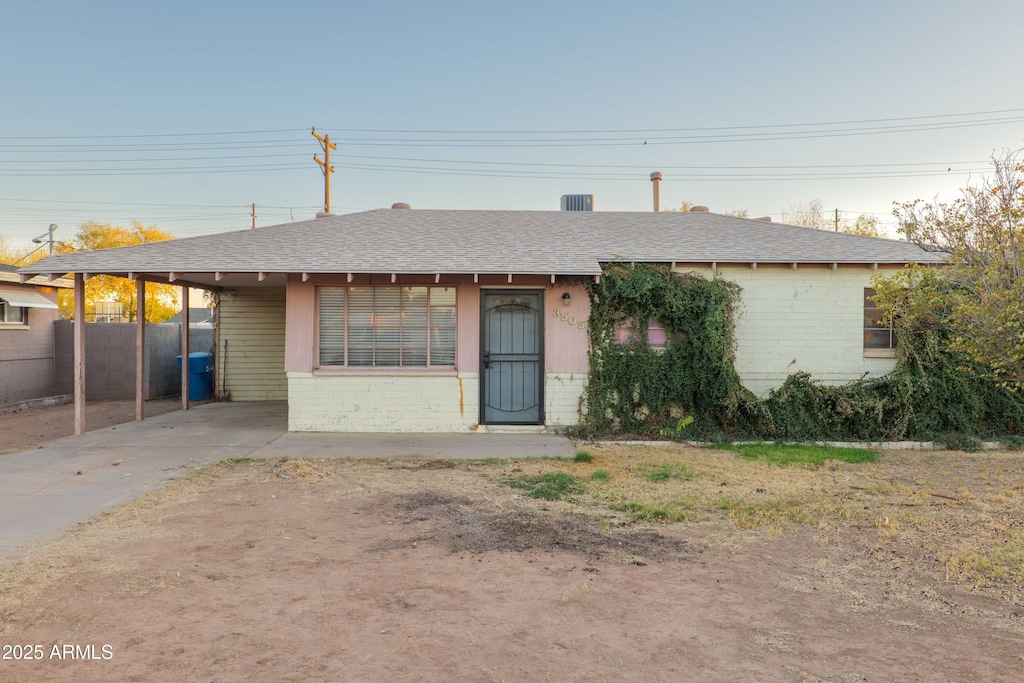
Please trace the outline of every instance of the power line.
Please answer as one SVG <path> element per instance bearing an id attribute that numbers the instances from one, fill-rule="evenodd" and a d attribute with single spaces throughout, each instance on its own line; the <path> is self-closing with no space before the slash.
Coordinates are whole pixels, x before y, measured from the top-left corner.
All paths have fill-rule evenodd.
<path id="1" fill-rule="evenodd" d="M 928 166 L 945 167 L 950 170 L 954 166 L 987 163 L 987 159 L 968 161 L 906 162 L 902 163 L 790 165 L 688 165 L 680 166 L 659 164 L 659 167 L 674 170 L 778 170 L 917 167 Z M 525 167 L 605 169 L 647 169 L 650 165 L 544 163 L 540 162 L 510 162 L 490 160 L 428 159 L 423 158 L 370 155 L 346 155 L 345 159 L 355 159 L 467 165 L 479 166 L 483 165 Z M 56 159 L 42 160 L 0 159 L 0 163 L 51 164 L 90 163 L 172 162 L 305 157 L 300 153 L 287 154 L 209 156 L 201 157 L 173 157 L 134 159 Z M 129 170 L 123 169 L 97 168 L 77 170 Z M 265 165 L 277 168 L 279 164 Z M 197 168 L 211 168 L 204 165 Z"/>
<path id="2" fill-rule="evenodd" d="M 148 206 L 171 207 L 200 208 L 248 208 L 247 204 L 195 204 L 161 203 L 114 202 L 66 200 L 33 199 L 17 198 L 0 198 L 0 201 L 19 202 L 39 202 L 47 205 L 54 204 L 78 204 L 110 206 Z M 265 208 L 287 209 L 296 208 L 317 208 L 313 206 L 304 206 L 295 205 L 291 206 L 266 206 Z"/>
<path id="3" fill-rule="evenodd" d="M 0 136 L 0 139 L 125 139 L 162 137 L 193 137 L 227 135 L 241 135 L 298 132 L 305 131 L 305 128 L 299 129 L 277 129 L 234 131 L 206 132 L 161 133 L 139 134 L 101 135 L 61 136 L 48 135 L 44 136 Z"/>
<path id="4" fill-rule="evenodd" d="M 252 148 L 262 148 L 269 149 L 273 148 L 306 146 L 304 140 L 258 140 L 252 141 L 198 143 L 136 143 L 112 146 L 87 144 L 78 145 L 72 144 L 33 144 L 29 145 L 13 144 L 0 144 L 0 150 L 8 150 L 39 153 L 50 153 L 68 151 L 115 152 L 143 152 L 155 149 L 181 151 L 233 150 L 242 145 Z"/>
<path id="5" fill-rule="evenodd" d="M 476 177 L 622 181 L 636 180 L 639 175 L 580 173 L 562 173 L 546 171 L 512 171 L 477 169 L 456 169 L 429 167 L 416 167 L 336 163 L 337 168 L 369 171 Z M 674 176 L 665 182 L 690 181 L 751 181 L 816 180 L 870 179 L 924 177 L 969 175 L 973 171 L 969 169 L 957 171 L 944 171 L 861 173 L 809 174 L 687 174 Z"/>
<path id="6" fill-rule="evenodd" d="M 869 168 L 917 166 L 942 166 L 948 168 L 955 165 L 974 164 L 988 164 L 989 160 L 916 162 L 865 164 L 787 165 L 755 165 L 751 166 L 735 165 L 695 165 L 679 166 L 658 164 L 658 168 L 665 168 L 673 170 L 762 170 L 797 169 Z M 357 159 L 418 162 L 427 163 L 445 163 L 475 165 L 528 166 L 574 168 L 604 168 L 648 170 L 652 164 L 632 165 L 604 164 L 582 164 L 464 160 L 442 159 L 432 159 L 370 155 L 345 155 L 345 159 Z"/>
<path id="7" fill-rule="evenodd" d="M 293 158 L 307 156 L 300 153 L 290 153 L 288 154 L 253 155 L 239 155 L 192 157 L 170 157 L 158 158 L 148 157 L 137 160 L 149 162 L 178 161 L 223 160 L 277 158 Z M 55 163 L 115 163 L 121 161 L 133 161 L 121 159 L 62 159 L 58 160 L 50 159 L 0 159 L 0 163 L 38 164 Z"/>
<path id="8" fill-rule="evenodd" d="M 610 129 L 521 129 L 517 130 L 487 129 L 375 129 L 332 127 L 335 131 L 358 133 L 417 134 L 449 134 L 453 135 L 472 134 L 585 134 L 687 132 L 727 130 L 768 129 L 829 126 L 916 121 L 1024 113 L 1024 107 L 992 110 L 911 116 L 769 124 L 755 124 L 728 126 L 700 127 Z M 0 140 L 106 140 L 180 137 L 185 138 L 292 133 L 306 132 L 309 128 L 281 128 L 273 129 L 131 134 L 81 135 L 38 135 L 0 136 Z"/>
<path id="9" fill-rule="evenodd" d="M 119 169 L 80 169 L 71 171 L 49 170 L 32 170 L 17 172 L 0 171 L 0 176 L 8 177 L 59 176 L 112 176 L 135 175 L 174 175 L 195 174 L 257 172 L 300 169 L 308 167 L 304 165 L 295 164 L 293 165 L 269 165 L 253 167 L 241 167 L 233 166 L 161 169 L 157 168 Z"/>
<path id="10" fill-rule="evenodd" d="M 997 121 L 940 125 L 925 124 L 915 127 L 903 127 L 781 133 L 777 134 L 761 133 L 749 133 L 729 135 L 699 136 L 658 138 L 654 137 L 577 139 L 563 140 L 522 139 L 466 140 L 359 138 L 336 139 L 339 143 L 348 146 L 389 147 L 421 147 L 434 148 L 441 147 L 464 148 L 537 148 L 653 146 L 751 142 L 783 141 L 845 137 L 857 137 L 869 135 L 937 131 L 972 127 L 1024 122 L 1024 117 Z"/>
<path id="11" fill-rule="evenodd" d="M 724 130 L 759 129 L 793 127 L 807 127 L 831 125 L 848 125 L 868 123 L 877 123 L 971 116 L 985 116 L 994 114 L 1015 113 L 1024 112 L 1023 108 L 962 113 L 929 115 L 910 117 L 899 117 L 786 124 L 772 124 L 714 127 L 669 128 L 653 129 L 616 129 L 562 130 L 420 130 L 332 128 L 337 131 L 348 132 L 421 134 L 540 134 L 603 133 L 641 133 L 664 132 L 682 132 Z"/>
<path id="12" fill-rule="evenodd" d="M 1022 122 L 1023 108 L 949 114 L 776 124 L 756 124 L 731 126 L 634 129 L 484 130 L 375 129 L 334 128 L 341 132 L 398 135 L 421 134 L 454 136 L 475 135 L 567 135 L 585 138 L 581 140 L 538 139 L 534 138 L 449 140 L 410 138 L 349 138 L 346 142 L 363 144 L 378 143 L 415 143 L 504 144 L 586 142 L 593 143 L 624 143 L 645 142 L 662 144 L 712 140 L 799 139 L 806 136 L 830 136 L 935 130 Z M 286 143 L 298 144 L 303 140 L 289 138 L 268 140 L 193 142 L 129 143 L 115 147 L 90 144 L 77 145 L 69 143 L 20 145 L 0 144 L 0 148 L 65 149 L 69 147 L 100 149 L 138 149 L 178 147 L 198 144 L 201 149 L 236 147 L 240 144 L 259 145 Z M 0 140 L 131 140 L 145 138 L 186 138 L 291 133 L 306 129 L 267 129 L 261 130 L 184 133 L 164 133 L 129 135 L 55 136 L 0 136 Z M 706 133 L 720 131 L 770 131 L 711 135 L 658 137 L 651 134 L 668 133 Z M 990 116 L 999 114 L 1015 114 L 1009 117 L 937 121 L 943 119 Z M 635 138 L 592 138 L 603 134 L 637 134 Z M 896 123 L 900 124 L 855 128 L 848 126 Z M 782 130 L 787 129 L 814 129 L 826 126 L 833 128 L 824 130 Z"/>

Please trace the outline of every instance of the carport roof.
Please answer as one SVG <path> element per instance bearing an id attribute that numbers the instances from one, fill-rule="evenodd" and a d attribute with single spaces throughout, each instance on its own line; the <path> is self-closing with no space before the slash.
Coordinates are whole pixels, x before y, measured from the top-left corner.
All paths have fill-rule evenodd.
<path id="1" fill-rule="evenodd" d="M 942 263 L 944 256 L 905 242 L 845 234 L 707 213 L 511 211 L 380 209 L 287 224 L 106 250 L 53 255 L 22 268 L 20 274 L 62 274 L 75 272 L 129 276 L 156 274 L 166 278 L 218 285 L 213 274 L 261 273 L 280 284 L 285 273 L 512 274 L 598 275 L 604 262 L 848 264 Z"/>

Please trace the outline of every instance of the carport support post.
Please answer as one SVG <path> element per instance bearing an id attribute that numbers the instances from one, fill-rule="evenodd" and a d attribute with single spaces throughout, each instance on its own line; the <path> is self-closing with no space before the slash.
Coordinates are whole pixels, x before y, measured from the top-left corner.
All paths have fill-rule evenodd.
<path id="1" fill-rule="evenodd" d="M 144 360 L 145 338 L 145 281 L 141 279 L 136 279 L 136 365 L 136 420 L 144 420 L 144 376 L 145 364 Z"/>
<path id="2" fill-rule="evenodd" d="M 74 273 L 74 319 L 73 323 L 74 339 L 74 417 L 75 435 L 82 435 L 85 430 L 85 315 L 84 276 L 82 272 Z"/>
<path id="3" fill-rule="evenodd" d="M 182 410 L 189 410 L 189 327 L 190 317 L 188 296 L 189 298 L 189 289 L 187 285 L 182 285 L 182 317 L 181 340 L 182 354 L 181 371 L 181 392 Z"/>

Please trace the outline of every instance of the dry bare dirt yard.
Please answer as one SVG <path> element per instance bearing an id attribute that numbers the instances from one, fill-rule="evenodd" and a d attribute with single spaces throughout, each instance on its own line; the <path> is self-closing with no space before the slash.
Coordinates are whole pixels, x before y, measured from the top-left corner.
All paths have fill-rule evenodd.
<path id="1" fill-rule="evenodd" d="M 28 448 L 37 448 L 38 444 L 74 434 L 74 408 L 72 403 L 60 405 L 17 410 L 0 407 L 0 456 Z M 118 401 L 89 401 L 86 405 L 86 427 L 90 430 L 121 424 L 135 420 L 135 400 Z M 146 402 L 145 410 L 148 417 L 179 410 L 181 406 L 180 399 L 157 399 Z"/>
<path id="2" fill-rule="evenodd" d="M 782 467 L 721 452 L 682 447 L 638 448 L 588 447 L 592 461 L 241 461 L 216 465 L 84 524 L 0 567 L 0 640 L 6 651 L 40 645 L 42 660 L 0 660 L 0 681 L 837 681 L 1024 681 L 1024 458 L 1014 453 L 891 452 L 877 463 Z M 528 496 L 545 482 L 560 486 L 548 500 Z"/>

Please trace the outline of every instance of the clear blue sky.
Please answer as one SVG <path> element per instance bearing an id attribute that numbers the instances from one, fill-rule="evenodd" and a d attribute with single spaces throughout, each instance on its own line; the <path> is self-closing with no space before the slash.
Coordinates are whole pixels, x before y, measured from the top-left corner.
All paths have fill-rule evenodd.
<path id="1" fill-rule="evenodd" d="M 323 176 L 311 156 L 320 149 L 308 130 L 314 125 L 338 142 L 332 191 L 334 213 L 385 207 L 402 200 L 417 208 L 557 209 L 563 193 L 594 193 L 598 210 L 650 210 L 650 170 L 663 171 L 662 205 L 678 206 L 683 200 L 779 218 L 785 208 L 818 198 L 848 219 L 869 211 L 890 222 L 891 202 L 953 195 L 995 150 L 1024 148 L 1024 95 L 1017 86 L 1024 54 L 1015 32 L 1024 22 L 1024 2 L 993 0 L 975 8 L 949 1 L 678 2 L 368 2 L 62 1 L 7 4 L 0 20 L 0 234 L 11 246 L 24 246 L 54 222 L 65 240 L 86 220 L 155 223 L 178 237 L 249 227 L 249 203 L 256 202 L 259 226 L 311 217 L 323 202 Z"/>

